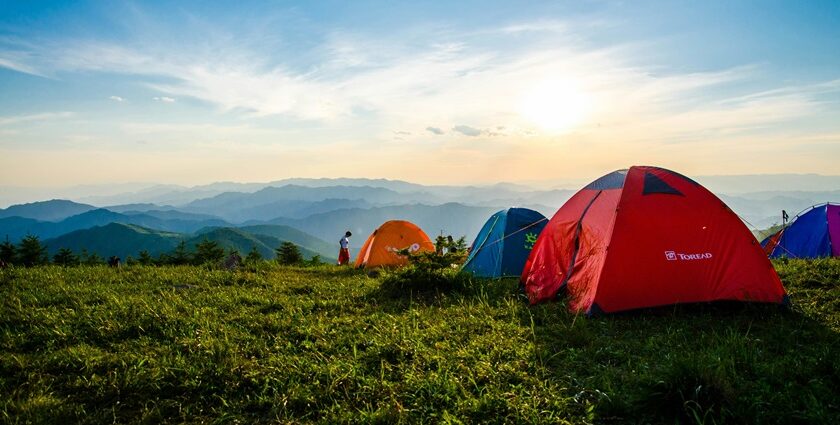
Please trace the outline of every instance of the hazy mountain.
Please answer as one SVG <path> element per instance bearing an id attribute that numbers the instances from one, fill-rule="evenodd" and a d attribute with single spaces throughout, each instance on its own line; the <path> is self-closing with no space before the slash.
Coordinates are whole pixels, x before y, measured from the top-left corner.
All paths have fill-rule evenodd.
<path id="1" fill-rule="evenodd" d="M 22 238 L 28 234 L 36 235 L 40 236 L 39 230 L 47 223 L 32 219 L 15 216 L 13 217 L 0 218 L 0 240 L 5 240 L 7 239 L 14 243 L 16 243 Z"/>
<path id="2" fill-rule="evenodd" d="M 218 219 L 189 219 L 183 218 L 165 219 L 143 213 L 131 215 L 117 213 L 103 209 L 96 209 L 70 217 L 58 222 L 47 222 L 17 217 L 0 218 L 0 237 L 8 236 L 11 241 L 17 241 L 28 234 L 37 235 L 43 240 L 56 237 L 74 231 L 113 223 L 132 224 L 157 230 L 184 233 L 191 233 L 205 227 L 227 226 L 231 223 Z"/>
<path id="3" fill-rule="evenodd" d="M 234 204 L 229 207 L 224 207 L 213 209 L 216 213 L 222 214 L 224 219 L 234 222 L 246 223 L 255 221 L 260 222 L 272 219 L 280 216 L 290 218 L 302 218 L 314 214 L 345 208 L 368 208 L 376 205 L 360 199 L 353 200 L 343 199 L 327 199 L 320 201 L 290 200 L 281 200 L 265 204 L 250 207 L 236 208 Z"/>
<path id="4" fill-rule="evenodd" d="M 815 203 L 822 203 L 828 200 L 840 200 L 840 189 L 828 191 L 766 191 L 745 193 L 737 195 L 742 198 L 753 200 L 768 201 L 791 200 L 789 199 L 804 200 L 811 200 Z"/>
<path id="5" fill-rule="evenodd" d="M 13 205 L 5 209 L 0 209 L 0 218 L 11 217 L 15 216 L 33 219 L 41 221 L 59 221 L 75 215 L 96 209 L 96 207 L 67 200 L 53 199 L 54 200 L 36 202 L 25 204 Z"/>
<path id="6" fill-rule="evenodd" d="M 128 216 L 145 216 L 152 217 L 163 220 L 176 221 L 217 221 L 220 223 L 225 223 L 220 217 L 208 214 L 190 213 L 174 209 L 160 210 L 153 209 L 144 211 L 130 210 L 121 213 Z"/>
<path id="7" fill-rule="evenodd" d="M 604 173 L 593 173 L 591 178 L 534 181 L 522 183 L 503 183 L 476 186 L 462 185 L 423 185 L 399 180 L 343 178 L 323 178 L 319 179 L 297 178 L 255 183 L 220 182 L 189 187 L 180 185 L 145 183 L 107 184 L 66 187 L 40 188 L 13 186 L 0 186 L 0 206 L 53 198 L 71 199 L 100 207 L 134 203 L 147 203 L 180 206 L 196 200 L 215 196 L 225 192 L 254 192 L 267 187 L 291 185 L 309 187 L 352 186 L 364 186 L 384 188 L 400 193 L 425 192 L 443 198 L 434 203 L 452 202 L 471 203 L 475 200 L 463 198 L 477 189 L 495 193 L 497 198 L 508 198 L 508 195 L 498 196 L 504 192 L 528 192 L 540 188 L 558 188 L 576 191 L 590 181 L 611 170 L 604 170 Z M 690 176 L 714 192 L 732 195 L 772 190 L 787 191 L 832 191 L 840 188 L 840 176 L 828 176 L 813 174 L 759 174 L 746 175 Z M 432 203 L 428 200 L 418 199 L 417 202 Z M 339 199 L 346 196 L 332 196 Z"/>
<path id="8" fill-rule="evenodd" d="M 106 206 L 102 208 L 112 211 L 120 213 L 129 212 L 142 212 L 154 210 L 165 210 L 172 209 L 172 207 L 166 207 L 151 203 L 132 203 L 128 204 L 124 204 Z"/>
<path id="9" fill-rule="evenodd" d="M 308 233 L 299 230 L 295 228 L 283 225 L 256 225 L 252 226 L 245 226 L 239 227 L 240 230 L 257 235 L 266 235 L 280 240 L 292 242 L 301 247 L 304 247 L 321 255 L 322 257 L 335 259 L 337 257 L 338 249 L 337 243 L 333 244 L 327 242 Z"/>
<path id="10" fill-rule="evenodd" d="M 311 188 L 302 186 L 287 185 L 279 187 L 268 187 L 253 193 L 228 192 L 209 198 L 196 200 L 180 208 L 185 211 L 215 214 L 231 221 L 264 220 L 278 216 L 291 217 L 302 217 L 309 211 L 329 211 L 354 205 L 365 206 L 416 202 L 421 199 L 435 200 L 434 196 L 423 193 L 402 194 L 389 189 L 366 186 L 336 186 Z"/>
<path id="11" fill-rule="evenodd" d="M 383 188 L 402 193 L 426 191 L 430 186 L 423 185 L 399 180 L 379 179 L 353 178 L 290 178 L 267 183 L 265 187 L 273 186 L 276 187 L 290 185 L 315 188 L 341 186 L 368 187 L 372 187 Z"/>
<path id="12" fill-rule="evenodd" d="M 205 240 L 214 241 L 227 250 L 235 250 L 244 256 L 253 248 L 257 249 L 264 259 L 275 259 L 275 249 L 279 247 L 284 241 L 284 240 L 270 236 L 259 234 L 254 234 L 241 229 L 229 228 L 219 228 L 209 229 L 187 240 L 187 245 L 192 248 L 197 244 Z M 336 261 L 333 255 L 329 257 L 296 243 L 305 258 L 310 260 L 314 255 L 319 255 L 323 261 L 331 262 Z"/>
<path id="13" fill-rule="evenodd" d="M 140 251 L 145 250 L 155 257 L 163 253 L 172 251 L 184 237 L 181 233 L 162 232 L 130 224 L 111 223 L 103 226 L 97 226 L 87 229 L 74 231 L 45 241 L 51 256 L 62 248 L 69 248 L 77 254 L 81 253 L 83 249 L 90 253 L 95 253 L 104 258 L 114 255 L 119 256 L 124 260 L 129 256 L 136 257 Z"/>
<path id="14" fill-rule="evenodd" d="M 90 194 L 77 198 L 81 201 L 100 206 L 119 205 L 137 203 L 149 203 L 159 205 L 181 205 L 197 199 L 214 196 L 225 191 L 236 190 L 249 186 L 245 183 L 235 187 L 219 183 L 210 185 L 190 187 L 175 185 L 156 184 L 138 188 L 135 190 L 116 193 L 100 194 Z"/>
<path id="15" fill-rule="evenodd" d="M 173 232 L 190 233 L 206 227 L 232 227 L 231 223 L 246 224 L 282 224 L 303 230 L 329 242 L 330 248 L 322 247 L 316 250 L 334 256 L 335 242 L 348 228 L 355 233 L 354 244 L 360 244 L 374 228 L 386 220 L 402 218 L 416 222 L 432 236 L 441 232 L 472 237 L 487 217 L 498 209 L 514 206 L 533 208 L 549 217 L 578 189 L 533 190 L 526 186 L 507 183 L 484 186 L 467 186 L 423 185 L 401 181 L 380 179 L 288 179 L 266 183 L 239 183 L 223 182 L 200 186 L 151 185 L 118 195 L 126 202 L 107 209 L 96 209 L 91 205 L 57 200 L 14 206 L 0 211 L 0 240 L 6 235 L 15 242 L 28 233 L 38 235 L 43 239 L 55 237 L 73 231 L 116 222 Z M 765 228 L 780 221 L 781 209 L 792 215 L 811 205 L 828 201 L 840 202 L 840 177 L 811 175 L 756 175 L 752 176 L 710 176 L 697 178 L 720 196 L 751 228 Z M 104 188 L 105 196 L 116 196 Z M 819 191 L 802 189 L 825 187 Z M 161 202 L 167 198 L 174 202 Z M 177 204 L 182 206 L 159 206 Z"/>
<path id="16" fill-rule="evenodd" d="M 781 223 L 781 211 L 786 210 L 792 220 L 797 213 L 814 205 L 829 202 L 840 202 L 840 191 L 817 192 L 789 191 L 781 191 L 779 192 L 770 192 L 750 193 L 737 196 L 723 195 L 718 195 L 729 207 L 752 226 L 752 230 L 766 228 Z"/>
<path id="17" fill-rule="evenodd" d="M 369 234 L 385 221 L 399 219 L 411 221 L 419 226 L 432 238 L 442 233 L 457 236 L 465 235 L 470 243 L 488 217 L 499 209 L 484 207 L 475 207 L 454 203 L 433 206 L 416 204 L 382 207 L 367 209 L 349 209 L 332 211 L 313 215 L 303 219 L 277 218 L 270 223 L 288 225 L 328 241 L 335 241 L 335 247 L 345 231 L 349 230 L 354 234 L 350 246 L 359 248 Z"/>
<path id="18" fill-rule="evenodd" d="M 840 176 L 829 176 L 814 174 L 758 174 L 756 175 L 699 176 L 693 178 L 715 193 L 724 193 L 732 195 L 752 192 L 781 191 L 835 191 L 840 189 Z"/>
<path id="19" fill-rule="evenodd" d="M 362 199 L 374 203 L 390 203 L 418 199 L 427 195 L 421 192 L 406 194 L 379 187 L 365 186 L 344 186 L 310 187 L 291 185 L 276 187 L 268 187 L 252 193 L 228 192 L 210 198 L 198 200 L 185 205 L 184 209 L 191 209 L 195 210 L 216 208 L 237 205 L 248 207 L 267 204 L 273 202 L 284 200 L 307 201 L 322 201 L 328 199 Z"/>
<path id="20" fill-rule="evenodd" d="M 69 248 L 78 254 L 85 250 L 90 253 L 95 253 L 105 258 L 115 255 L 120 257 L 124 260 L 129 256 L 136 258 L 140 251 L 146 250 L 154 257 L 170 252 L 183 240 L 191 251 L 195 251 L 195 245 L 205 240 L 215 241 L 227 250 L 233 249 L 239 251 L 243 256 L 255 246 L 265 259 L 274 259 L 274 251 L 283 241 L 288 240 L 297 244 L 306 258 L 319 254 L 324 261 L 333 262 L 335 255 L 313 250 L 309 246 L 314 246 L 323 249 L 326 243 L 312 236 L 299 231 L 281 226 L 268 226 L 263 230 L 280 235 L 292 235 L 288 238 L 257 234 L 235 228 L 209 228 L 197 235 L 189 235 L 172 232 L 163 232 L 131 224 L 113 223 L 75 231 L 44 241 L 51 256 L 62 248 Z"/>
<path id="21" fill-rule="evenodd" d="M 120 196 L 124 194 L 131 194 L 147 188 L 161 185 L 150 183 L 123 183 L 117 184 L 79 185 L 67 187 L 33 187 L 11 186 L 0 186 L 0 207 L 16 204 L 56 198 L 61 199 L 70 199 L 98 206 L 113 204 L 122 204 L 135 201 L 119 201 L 103 203 L 89 201 L 85 198 Z"/>

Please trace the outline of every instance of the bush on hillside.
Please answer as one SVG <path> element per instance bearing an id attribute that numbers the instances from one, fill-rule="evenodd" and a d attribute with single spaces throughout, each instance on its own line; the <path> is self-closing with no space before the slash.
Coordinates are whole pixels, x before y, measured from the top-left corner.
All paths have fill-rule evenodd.
<path id="1" fill-rule="evenodd" d="M 70 249 L 66 248 L 62 248 L 53 256 L 53 263 L 57 265 L 68 266 L 74 266 L 80 264 L 80 259 Z"/>
<path id="2" fill-rule="evenodd" d="M 146 266 L 154 265 L 154 260 L 150 254 L 147 250 L 143 250 L 139 252 L 137 260 L 138 264 Z"/>
<path id="3" fill-rule="evenodd" d="M 460 267 L 466 259 L 467 254 L 463 237 L 455 241 L 450 237 L 441 236 L 436 239 L 436 252 L 415 254 L 409 253 L 407 249 L 397 252 L 407 257 L 409 261 L 409 266 L 394 271 L 385 273 L 381 281 L 381 290 L 396 295 L 411 293 L 434 292 L 462 292 L 473 288 L 473 279 L 471 275 L 461 272 Z"/>
<path id="4" fill-rule="evenodd" d="M 171 253 L 167 254 L 161 254 L 160 263 L 174 265 L 187 265 L 193 263 L 193 254 L 188 249 L 185 241 L 181 241 Z"/>
<path id="5" fill-rule="evenodd" d="M 17 250 L 17 261 L 21 264 L 27 267 L 48 264 L 49 260 L 46 247 L 42 244 L 38 236 L 28 235 L 22 239 Z"/>
<path id="6" fill-rule="evenodd" d="M 225 250 L 215 241 L 211 241 L 206 238 L 201 242 L 196 245 L 196 251 L 193 257 L 194 264 L 199 265 L 219 266 L 225 259 Z"/>
<path id="7" fill-rule="evenodd" d="M 0 264 L 4 264 L 11 265 L 16 263 L 17 257 L 17 250 L 15 246 L 9 240 L 7 236 L 4 242 L 0 244 Z"/>
<path id="8" fill-rule="evenodd" d="M 285 241 L 276 249 L 277 263 L 284 265 L 298 265 L 303 263 L 304 259 L 298 247 L 294 243 Z"/>
<path id="9" fill-rule="evenodd" d="M 429 267 L 429 263 L 413 264 L 397 270 L 383 273 L 381 280 L 380 289 L 384 292 L 396 296 L 409 294 L 443 292 L 441 293 L 463 292 L 472 288 L 473 280 L 471 275 L 461 272 L 459 268 L 439 268 Z"/>
<path id="10" fill-rule="evenodd" d="M 79 261 L 80 259 L 81 264 L 88 265 L 100 265 L 105 263 L 105 260 L 95 252 L 89 253 L 86 249 L 82 249 L 82 251 L 79 256 Z"/>

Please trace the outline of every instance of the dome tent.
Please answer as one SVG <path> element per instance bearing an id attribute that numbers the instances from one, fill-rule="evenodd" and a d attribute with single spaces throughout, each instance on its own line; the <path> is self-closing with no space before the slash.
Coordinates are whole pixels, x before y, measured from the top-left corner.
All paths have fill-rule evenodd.
<path id="1" fill-rule="evenodd" d="M 511 208 L 504 210 L 498 211 L 489 218 L 480 231 L 472 245 L 469 256 L 462 269 L 476 276 L 495 278 L 509 276 L 520 276 L 526 260 L 540 233 L 547 222 L 547 218 L 537 211 L 523 208 Z"/>
<path id="2" fill-rule="evenodd" d="M 829 203 L 814 206 L 803 213 L 798 214 L 789 225 L 764 240 L 761 244 L 770 258 L 777 258 L 781 257 L 800 258 L 840 257 L 840 205 Z"/>
<path id="3" fill-rule="evenodd" d="M 406 257 L 398 254 L 399 250 L 408 249 L 410 253 L 429 252 L 434 252 L 435 248 L 428 236 L 417 226 L 411 222 L 400 220 L 392 220 L 384 223 L 369 236 L 360 250 L 355 263 L 356 268 L 393 267 L 405 265 L 409 262 Z"/>
<path id="4" fill-rule="evenodd" d="M 571 311 L 590 314 L 605 313 L 676 304 L 727 300 L 786 303 L 787 298 L 779 278 L 757 241 L 737 216 L 711 192 L 689 178 L 665 169 L 645 166 L 636 166 L 602 176 L 579 191 L 563 205 L 545 227 L 529 257 L 520 279 L 532 304 L 554 299 L 561 290 L 567 292 Z"/>

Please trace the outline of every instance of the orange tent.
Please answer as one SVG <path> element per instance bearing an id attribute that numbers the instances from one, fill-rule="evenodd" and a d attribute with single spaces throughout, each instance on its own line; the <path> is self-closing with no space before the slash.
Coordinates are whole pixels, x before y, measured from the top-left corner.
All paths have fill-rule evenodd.
<path id="1" fill-rule="evenodd" d="M 405 265 L 409 262 L 406 257 L 399 255 L 397 251 L 408 248 L 410 253 L 429 252 L 434 252 L 435 248 L 428 236 L 417 226 L 411 222 L 400 220 L 392 220 L 384 223 L 370 235 L 362 247 L 354 265 L 358 268 L 392 267 Z"/>

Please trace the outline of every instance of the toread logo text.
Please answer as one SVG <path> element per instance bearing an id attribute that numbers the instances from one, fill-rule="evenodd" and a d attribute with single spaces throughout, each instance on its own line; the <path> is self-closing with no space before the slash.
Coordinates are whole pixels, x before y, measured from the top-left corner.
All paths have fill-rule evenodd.
<path id="1" fill-rule="evenodd" d="M 688 254 L 684 253 L 678 253 L 674 251 L 665 251 L 666 260 L 671 261 L 675 261 L 680 260 L 684 261 L 699 260 L 704 260 L 713 258 L 712 253 L 708 252 L 704 253 L 692 253 Z"/>

